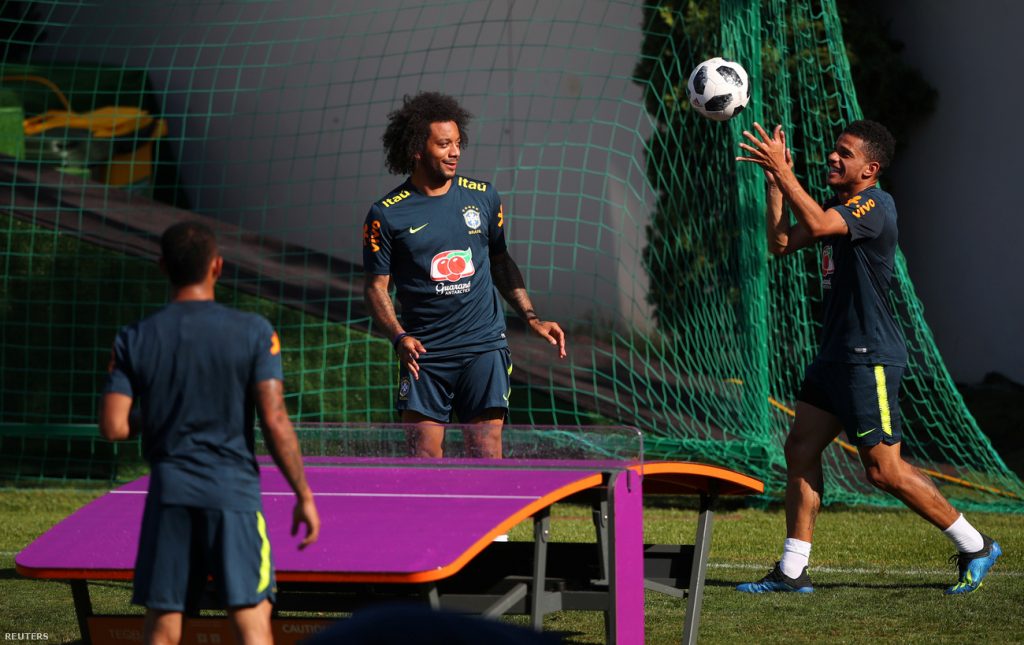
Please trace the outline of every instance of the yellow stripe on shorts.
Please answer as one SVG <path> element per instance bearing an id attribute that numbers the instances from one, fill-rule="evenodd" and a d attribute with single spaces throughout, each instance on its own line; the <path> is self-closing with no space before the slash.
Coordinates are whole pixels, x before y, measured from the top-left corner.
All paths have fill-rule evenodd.
<path id="1" fill-rule="evenodd" d="M 257 511 L 257 526 L 261 541 L 261 553 L 260 578 L 257 593 L 263 592 L 269 586 L 271 575 L 270 543 L 267 535 L 265 519 L 261 512 Z"/>
<path id="2" fill-rule="evenodd" d="M 884 365 L 874 365 L 874 372 L 876 383 L 876 388 L 883 433 L 892 437 L 892 431 L 888 398 L 884 369 Z"/>
<path id="3" fill-rule="evenodd" d="M 512 391 L 511 385 L 507 392 L 503 397 L 506 402 L 508 402 Z M 513 365 L 511 361 L 507 369 L 508 376 L 510 377 L 512 373 L 513 369 Z"/>

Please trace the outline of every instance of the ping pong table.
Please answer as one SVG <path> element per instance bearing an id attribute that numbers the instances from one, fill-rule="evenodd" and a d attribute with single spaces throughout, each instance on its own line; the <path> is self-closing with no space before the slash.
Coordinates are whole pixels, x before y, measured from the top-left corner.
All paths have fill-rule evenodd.
<path id="1" fill-rule="evenodd" d="M 279 616 L 292 611 L 350 612 L 373 600 L 417 599 L 434 607 L 487 615 L 529 614 L 532 627 L 540 629 L 546 613 L 567 609 L 604 611 L 608 643 L 642 643 L 644 638 L 644 588 L 688 598 L 681 641 L 696 642 L 715 502 L 719 495 L 742 495 L 763 492 L 761 481 L 723 468 L 691 462 L 643 462 L 640 432 L 630 428 L 505 428 L 503 460 L 471 459 L 457 456 L 457 440 L 445 459 L 415 459 L 396 457 L 394 434 L 408 431 L 397 427 L 354 428 L 320 426 L 315 432 L 319 445 L 311 446 L 311 432 L 302 432 L 307 477 L 316 499 L 322 522 L 321 540 L 300 552 L 296 547 L 301 536 L 288 535 L 294 498 L 281 473 L 270 463 L 260 467 L 263 504 L 273 551 L 278 588 L 274 627 L 277 642 L 296 642 L 336 620 Z M 86 505 L 34 541 L 15 557 L 17 571 L 27 577 L 69 580 L 84 641 L 96 643 L 140 642 L 141 617 L 95 615 L 89 593 L 89 581 L 130 580 L 148 479 L 144 477 L 120 487 Z M 694 545 L 644 545 L 641 501 L 644 494 L 699 494 L 701 501 Z M 595 541 L 586 545 L 550 542 L 550 506 L 566 501 L 588 502 L 594 510 Z M 225 620 L 198 616 L 186 620 L 185 641 L 206 644 L 231 640 Z M 494 542 L 527 518 L 533 518 L 533 542 Z"/>

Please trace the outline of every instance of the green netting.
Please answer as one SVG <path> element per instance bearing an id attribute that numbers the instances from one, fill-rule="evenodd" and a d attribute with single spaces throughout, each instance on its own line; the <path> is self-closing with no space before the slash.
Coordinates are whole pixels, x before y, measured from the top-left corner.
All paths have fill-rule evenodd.
<path id="1" fill-rule="evenodd" d="M 644 430 L 647 454 L 720 463 L 765 479 L 769 496 L 783 490 L 784 463 L 781 448 L 802 369 L 815 352 L 820 295 L 814 253 L 770 260 L 763 235 L 763 181 L 757 168 L 733 162 L 741 132 L 753 120 L 786 125 L 802 179 L 819 199 L 827 194 L 819 171 L 838 131 L 860 113 L 833 0 L 676 0 L 653 4 L 607 1 L 527 2 L 448 0 L 364 3 L 180 0 L 72 2 L 5 2 L 0 27 L 6 36 L 0 86 L 0 151 L 18 158 L 0 161 L 0 364 L 0 423 L 18 424 L 12 434 L 45 435 L 47 425 L 91 423 L 115 329 L 157 308 L 167 295 L 154 263 L 157 236 L 170 222 L 202 217 L 216 225 L 229 267 L 219 299 L 269 316 L 283 339 L 290 410 L 301 422 L 390 422 L 396 367 L 388 342 L 375 334 L 362 303 L 359 229 L 369 204 L 400 180 L 385 174 L 380 139 L 388 114 L 406 94 L 433 89 L 456 95 L 476 116 L 461 173 L 494 182 L 504 199 L 511 246 L 540 312 L 570 331 L 570 358 L 560 363 L 513 319 L 509 335 L 515 361 L 512 422 L 543 425 L 632 424 Z M 900 256 L 894 301 L 912 353 L 902 404 L 908 458 L 934 474 L 948 496 L 961 507 L 1021 511 L 1024 486 L 999 458 L 964 406 L 938 354 Z M 696 63 L 715 54 L 740 60 L 753 80 L 752 105 L 734 122 L 718 124 L 700 118 L 685 103 L 685 81 Z M 838 443 L 827 451 L 827 502 L 895 504 L 865 484 L 857 459 Z"/>
<path id="2" fill-rule="evenodd" d="M 642 434 L 638 429 L 624 426 L 527 426 L 505 425 L 502 435 L 502 456 L 510 467 L 515 467 L 514 461 L 560 460 L 616 462 L 622 466 L 639 466 L 643 460 Z M 295 427 L 303 456 L 315 463 L 315 457 L 344 457 L 364 459 L 384 459 L 419 460 L 411 450 L 415 428 L 398 424 L 360 423 L 343 424 L 301 423 Z M 444 458 L 460 461 L 473 456 L 467 453 L 465 439 L 475 430 L 454 423 L 447 428 L 443 440 Z M 257 439 L 256 454 L 271 455 L 264 441 Z"/>

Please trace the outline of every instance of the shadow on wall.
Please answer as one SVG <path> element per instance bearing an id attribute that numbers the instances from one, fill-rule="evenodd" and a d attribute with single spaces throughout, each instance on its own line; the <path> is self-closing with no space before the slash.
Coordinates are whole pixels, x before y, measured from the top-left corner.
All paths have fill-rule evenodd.
<path id="1" fill-rule="evenodd" d="M 989 437 L 996 451 L 1010 469 L 1024 479 L 1024 396 L 1024 386 L 997 372 L 989 372 L 979 384 L 966 385 L 957 383 L 957 388 L 982 431 Z"/>

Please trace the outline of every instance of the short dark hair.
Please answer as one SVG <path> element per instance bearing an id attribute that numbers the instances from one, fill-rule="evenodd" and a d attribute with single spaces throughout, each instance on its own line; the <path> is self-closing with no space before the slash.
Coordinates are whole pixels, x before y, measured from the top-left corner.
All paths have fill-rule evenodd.
<path id="1" fill-rule="evenodd" d="M 461 139 L 461 147 L 465 148 L 468 144 L 467 126 L 472 117 L 453 97 L 435 92 L 422 92 L 413 97 L 404 96 L 402 107 L 388 114 L 389 122 L 382 139 L 386 153 L 386 166 L 391 173 L 401 175 L 413 173 L 415 165 L 415 154 L 423 151 L 430 134 L 430 124 L 441 122 L 454 122 L 458 127 Z"/>
<path id="2" fill-rule="evenodd" d="M 866 152 L 870 160 L 877 161 L 880 165 L 881 170 L 885 170 L 890 164 L 893 158 L 895 149 L 895 139 L 889 130 L 882 124 L 871 120 L 857 120 L 848 124 L 843 132 L 859 138 L 864 142 Z"/>
<path id="3" fill-rule="evenodd" d="M 205 279 L 210 263 L 217 254 L 217 245 L 215 235 L 207 225 L 194 221 L 186 221 L 174 224 L 165 230 L 160 241 L 163 264 L 170 282 L 176 287 L 182 287 L 200 283 Z"/>

